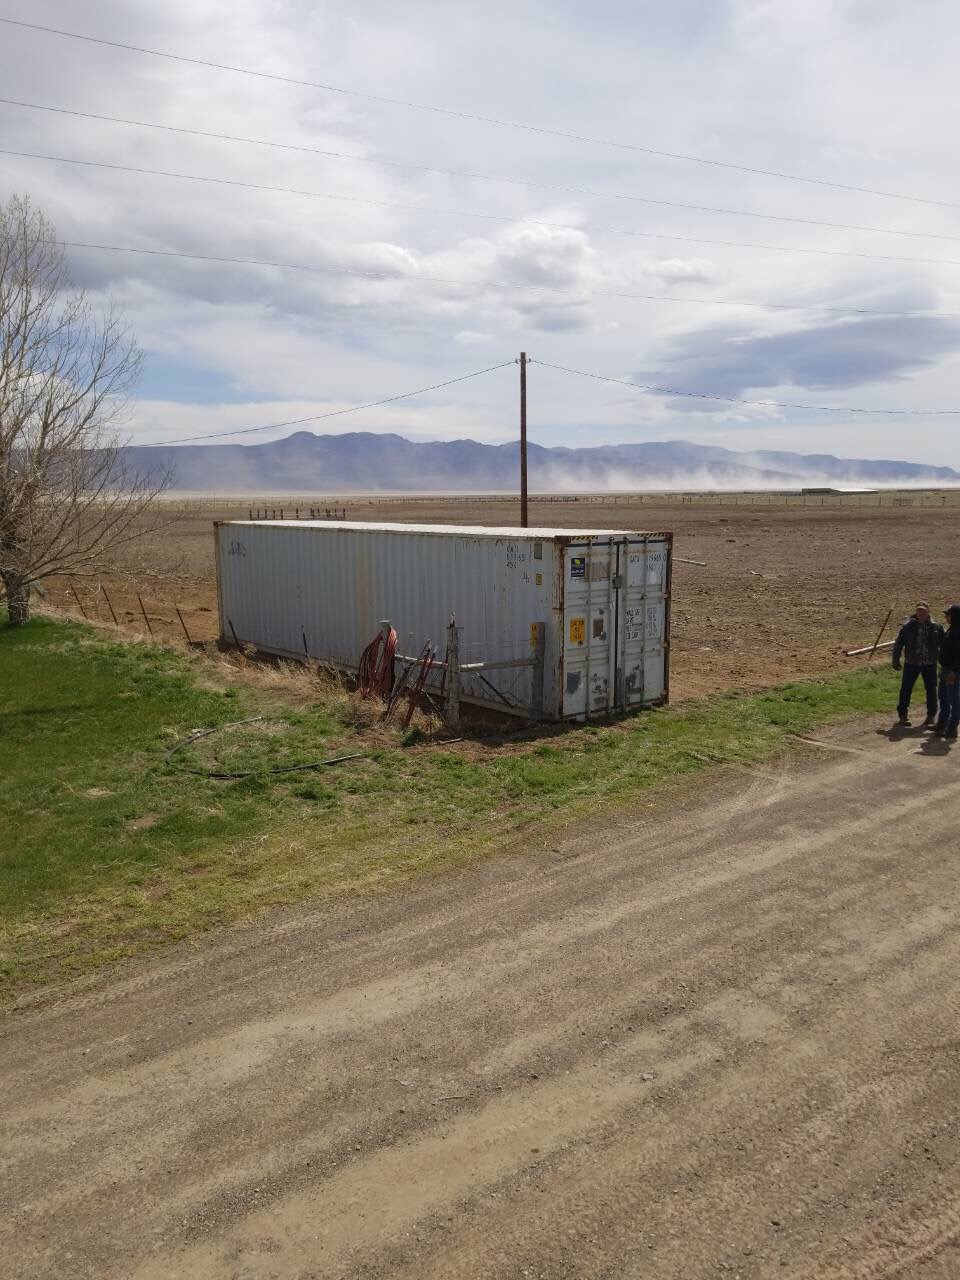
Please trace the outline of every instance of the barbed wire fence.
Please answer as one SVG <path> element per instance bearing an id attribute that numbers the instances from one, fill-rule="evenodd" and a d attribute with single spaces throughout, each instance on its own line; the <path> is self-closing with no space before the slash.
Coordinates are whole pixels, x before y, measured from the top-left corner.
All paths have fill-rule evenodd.
<path id="1" fill-rule="evenodd" d="M 960 506 L 960 489 L 939 490 L 883 490 L 859 492 L 690 492 L 566 494 L 531 494 L 530 506 L 631 507 L 694 506 L 788 508 L 911 508 L 943 508 Z M 507 493 L 467 494 L 436 493 L 432 494 L 344 495 L 328 498 L 290 496 L 250 498 L 212 495 L 164 498 L 165 507 L 184 516 L 220 510 L 244 511 L 249 520 L 293 519 L 349 521 L 360 508 L 445 506 L 453 502 L 482 506 L 519 506 L 519 496 Z"/>
<path id="2" fill-rule="evenodd" d="M 219 637 L 219 621 L 217 611 L 211 606 L 149 588 L 114 583 L 108 587 L 103 581 L 66 577 L 53 579 L 46 585 L 44 602 L 69 615 L 139 633 L 157 641 L 183 641 L 192 646 L 210 643 Z"/>

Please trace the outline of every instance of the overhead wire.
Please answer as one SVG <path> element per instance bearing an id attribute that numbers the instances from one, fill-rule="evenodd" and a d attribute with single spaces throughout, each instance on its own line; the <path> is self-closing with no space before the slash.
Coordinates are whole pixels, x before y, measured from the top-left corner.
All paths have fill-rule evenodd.
<path id="1" fill-rule="evenodd" d="M 585 222 L 565 223 L 552 220 L 491 214 L 473 210 L 453 209 L 262 184 L 161 170 L 154 170 L 31 152 L 5 151 L 25 158 L 134 172 L 147 175 L 251 188 L 257 190 L 397 209 L 404 211 L 592 232 L 636 238 L 763 251 L 929 265 L 960 266 L 960 260 L 936 259 L 800 246 L 772 245 L 614 227 Z M 657 204 L 675 203 L 644 197 L 598 192 L 583 188 L 554 185 L 412 164 L 259 140 L 48 107 L 37 109 L 102 121 L 166 130 L 193 136 L 301 151 L 319 155 L 406 167 L 432 173 L 539 188 L 565 193 Z M 904 235 L 916 238 L 960 239 L 853 224 L 826 223 L 813 220 L 795 220 L 829 228 L 889 235 Z M 763 219 L 782 220 L 776 216 L 738 210 L 718 210 L 684 204 L 683 208 Z M 0 105 L 35 106 L 10 99 L 0 98 Z"/>
<path id="2" fill-rule="evenodd" d="M 810 411 L 892 416 L 960 416 L 960 409 L 884 409 L 828 405 L 816 405 L 768 400 L 747 399 L 728 395 L 681 390 L 620 379 L 529 357 L 527 362 L 584 378 L 626 387 L 660 395 L 724 402 L 748 406 Z"/>
<path id="3" fill-rule="evenodd" d="M 892 192 L 820 178 L 661 149 L 625 141 L 592 136 L 557 128 L 531 124 L 458 109 L 376 94 L 330 83 L 309 80 L 155 49 L 7 17 L 0 17 L 0 23 L 55 36 L 190 65 L 301 87 L 305 87 L 348 97 L 557 138 L 657 157 L 882 197 L 953 209 L 960 208 L 960 204 L 901 192 Z"/>
<path id="4" fill-rule="evenodd" d="M 469 288 L 555 294 L 566 297 L 603 297 L 611 299 L 663 303 L 747 308 L 785 312 L 795 311 L 846 316 L 864 316 L 912 318 L 960 319 L 960 312 L 936 311 L 931 309 L 905 310 L 882 308 L 847 308 L 797 303 L 779 303 L 668 295 L 654 295 L 624 291 L 604 290 L 462 278 L 336 266 L 298 264 L 264 259 L 251 259 L 219 255 L 58 239 L 52 242 L 69 248 L 215 263 L 229 265 L 241 265 L 328 275 L 341 275 L 400 283 L 410 281 Z"/>
<path id="5" fill-rule="evenodd" d="M 655 394 L 739 404 L 747 406 L 811 411 L 892 416 L 960 416 L 960 409 L 881 409 L 846 406 L 802 404 L 769 400 L 754 400 L 719 394 L 685 391 L 621 379 L 582 370 L 528 356 L 528 363 L 592 380 L 622 386 Z M 443 389 L 518 364 L 515 358 L 425 387 L 345 408 L 285 421 L 210 433 L 197 433 L 162 441 L 150 442 L 138 447 L 151 448 L 194 443 L 210 440 L 259 433 L 326 420 L 394 403 Z"/>
<path id="6" fill-rule="evenodd" d="M 855 406 L 815 405 L 769 400 L 757 400 L 703 392 L 694 392 L 635 382 L 582 370 L 529 356 L 528 363 L 587 379 L 661 395 L 737 404 L 744 406 L 878 416 L 960 416 L 960 409 L 880 409 Z M 285 421 L 225 431 L 197 434 L 143 444 L 140 448 L 155 448 L 214 440 L 275 430 L 350 414 L 430 393 L 517 364 L 517 359 L 512 359 L 425 387 L 345 408 Z"/>
<path id="7" fill-rule="evenodd" d="M 139 53 L 254 76 L 487 123 L 680 160 L 947 208 L 960 208 L 960 204 L 880 190 L 665 151 L 422 104 L 162 52 L 0 17 L 0 22 Z M 73 111 L 2 99 L 7 104 L 136 126 L 374 162 L 472 178 L 554 189 L 713 213 L 856 231 L 960 242 L 957 236 L 846 224 L 729 209 L 528 182 L 524 180 L 450 170 L 284 144 Z M 316 267 L 63 241 L 72 247 L 274 267 L 286 269 L 343 273 L 385 279 L 418 279 L 447 284 L 465 284 L 499 288 L 523 288 L 577 294 L 789 310 L 812 310 L 841 314 L 907 316 L 931 313 L 839 308 L 616 293 L 606 291 L 557 289 L 553 286 L 533 286 L 369 272 L 346 268 Z M 435 208 L 278 187 L 226 179 L 10 150 L 0 153 L 34 159 L 143 174 L 453 216 L 472 216 L 494 221 L 532 224 L 565 229 L 583 229 L 573 224 Z M 960 415 L 960 410 L 869 409 L 860 407 L 802 404 L 678 390 L 624 380 L 535 359 L 530 362 L 577 376 L 652 393 L 747 405 L 809 411 L 918 416 Z M 149 448 L 280 429 L 365 410 L 434 391 L 516 363 L 510 360 L 457 378 L 373 402 L 287 421 L 150 443 Z M 779 251 L 960 266 L 951 260 L 916 259 L 801 247 L 746 244 L 612 228 L 594 228 L 616 234 Z"/>
<path id="8" fill-rule="evenodd" d="M 98 169 L 196 182 L 335 201 L 358 203 L 423 212 L 478 217 L 501 221 L 529 221 L 508 217 L 434 208 L 339 194 L 257 183 L 243 180 L 157 169 L 0 147 L 0 154 L 29 159 Z M 835 222 L 784 215 L 768 214 L 645 197 L 632 197 L 643 203 L 716 214 L 759 219 L 797 225 L 807 225 L 831 229 L 960 243 L 960 236 Z M 628 231 L 619 234 L 634 234 Z"/>
<path id="9" fill-rule="evenodd" d="M 515 364 L 517 360 L 509 360 L 425 387 L 345 408 L 274 423 L 226 431 L 198 434 L 161 441 L 151 442 L 139 447 L 159 447 L 269 431 L 330 419 L 386 405 L 439 390 Z"/>

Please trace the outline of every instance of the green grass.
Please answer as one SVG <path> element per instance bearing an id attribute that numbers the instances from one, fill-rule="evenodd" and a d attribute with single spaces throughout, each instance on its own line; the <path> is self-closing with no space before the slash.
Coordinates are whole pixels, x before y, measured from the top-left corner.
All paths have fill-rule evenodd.
<path id="1" fill-rule="evenodd" d="M 390 881 L 495 849 L 528 827 L 634 802 L 644 789 L 727 762 L 761 762 L 789 749 L 789 737 L 856 714 L 887 710 L 894 700 L 893 679 L 886 669 L 792 684 L 756 696 L 724 695 L 641 715 L 620 724 L 569 729 L 520 747 L 424 746 L 415 734 L 386 739 L 351 726 L 343 704 L 290 705 L 277 692 L 230 684 L 203 660 L 151 646 L 120 644 L 82 625 L 37 619 L 26 628 L 0 630 L 0 990 L 11 993 L 276 904 Z M 269 776 L 263 769 L 357 752 L 365 757 L 330 769 Z M 165 751 L 193 731 L 257 715 L 263 719 L 198 741 L 166 762 Z M 189 770 L 260 771 L 248 779 L 217 782 Z"/>

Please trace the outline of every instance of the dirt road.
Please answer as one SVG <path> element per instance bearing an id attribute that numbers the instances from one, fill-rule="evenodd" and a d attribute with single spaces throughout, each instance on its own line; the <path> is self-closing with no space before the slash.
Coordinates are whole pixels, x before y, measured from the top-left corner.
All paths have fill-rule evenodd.
<path id="1" fill-rule="evenodd" d="M 382 1277 L 415 1280 L 491 1277 L 822 1278 L 956 1277 L 960 1272 L 960 849 L 960 755 L 912 736 L 889 742 L 870 725 L 835 737 L 811 764 L 738 774 L 536 848 L 394 893 L 234 930 L 12 1015 L 1 1027 L 0 1255 L 7 1276 L 118 1279 Z"/>

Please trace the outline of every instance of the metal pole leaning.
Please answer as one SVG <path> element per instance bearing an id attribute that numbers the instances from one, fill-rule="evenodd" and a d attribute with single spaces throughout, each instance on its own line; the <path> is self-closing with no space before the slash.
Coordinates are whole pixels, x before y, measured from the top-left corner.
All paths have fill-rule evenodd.
<path id="1" fill-rule="evenodd" d="M 881 638 L 889 622 L 894 610 L 892 605 L 882 625 L 872 648 L 868 660 L 868 665 L 871 663 L 880 644 Z"/>

